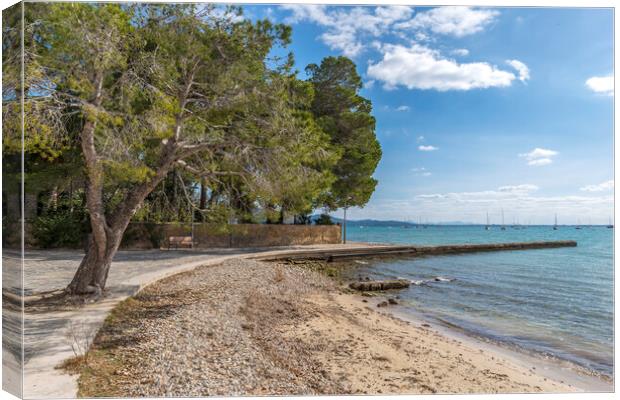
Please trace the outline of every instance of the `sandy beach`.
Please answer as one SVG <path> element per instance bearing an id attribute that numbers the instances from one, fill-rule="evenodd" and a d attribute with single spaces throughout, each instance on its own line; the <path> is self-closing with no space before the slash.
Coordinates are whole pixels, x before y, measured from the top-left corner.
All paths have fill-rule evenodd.
<path id="1" fill-rule="evenodd" d="M 86 361 L 69 363 L 68 369 L 79 374 L 80 397 L 253 395 L 336 394 L 367 394 L 572 392 L 585 389 L 574 382 L 551 378 L 522 362 L 517 362 L 473 341 L 464 341 L 441 333 L 437 328 L 422 321 L 402 320 L 385 311 L 391 307 L 376 308 L 377 299 L 351 293 L 335 281 L 307 267 L 234 259 L 217 266 L 205 267 L 171 277 L 152 285 L 114 310 L 97 336 Z"/>

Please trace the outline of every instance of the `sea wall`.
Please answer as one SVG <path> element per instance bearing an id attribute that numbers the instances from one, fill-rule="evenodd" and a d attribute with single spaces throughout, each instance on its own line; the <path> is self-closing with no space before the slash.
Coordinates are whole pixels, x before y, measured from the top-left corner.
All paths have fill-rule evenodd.
<path id="1" fill-rule="evenodd" d="M 441 255 L 448 254 L 458 254 L 476 252 L 507 251 L 569 247 L 576 247 L 578 242 L 570 240 L 556 241 L 516 242 L 505 243 L 459 244 L 432 246 L 397 246 L 393 245 L 371 246 L 364 246 L 352 248 L 330 249 L 314 249 L 303 252 L 280 253 L 276 255 L 260 255 L 252 258 L 265 261 L 290 260 L 313 260 L 334 261 L 342 259 L 372 257 L 415 256 Z"/>
<path id="2" fill-rule="evenodd" d="M 321 244 L 336 244 L 341 242 L 341 229 L 339 225 L 289 225 L 267 224 L 240 224 L 230 225 L 194 224 L 193 227 L 189 224 L 168 223 L 164 224 L 142 223 L 131 223 L 126 231 L 121 248 L 128 249 L 167 248 L 169 236 L 193 236 L 194 247 L 199 248 L 232 247 L 237 248 Z"/>

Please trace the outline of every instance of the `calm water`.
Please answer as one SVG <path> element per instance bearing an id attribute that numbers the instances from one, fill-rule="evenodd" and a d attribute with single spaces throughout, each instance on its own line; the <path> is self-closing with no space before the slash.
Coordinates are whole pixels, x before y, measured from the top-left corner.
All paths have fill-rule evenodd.
<path id="1" fill-rule="evenodd" d="M 348 226 L 348 239 L 352 241 L 425 244 L 476 243 L 548 240 L 576 240 L 579 247 L 550 249 L 481 253 L 419 258 L 361 261 L 354 273 L 373 278 L 402 277 L 416 282 L 410 289 L 400 292 L 401 302 L 409 311 L 461 329 L 471 334 L 478 335 L 527 350 L 554 356 L 609 375 L 613 375 L 613 230 L 602 227 L 587 227 L 577 230 L 573 227 L 560 227 L 556 232 L 549 226 L 529 226 L 525 229 L 506 228 L 505 232 L 496 227 L 489 231 L 480 226 L 430 226 L 425 229 L 394 227 L 354 227 Z"/>

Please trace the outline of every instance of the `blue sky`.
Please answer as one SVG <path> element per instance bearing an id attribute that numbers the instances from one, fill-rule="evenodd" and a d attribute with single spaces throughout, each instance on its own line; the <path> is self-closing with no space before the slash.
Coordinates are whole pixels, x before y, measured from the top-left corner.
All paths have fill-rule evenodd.
<path id="1" fill-rule="evenodd" d="M 245 7 L 249 16 L 288 23 L 293 27 L 292 49 L 299 70 L 330 55 L 346 55 L 355 62 L 365 84 L 362 94 L 372 101 L 377 124 L 377 135 L 383 150 L 383 157 L 374 175 L 380 182 L 367 207 L 349 211 L 350 218 L 484 222 L 488 211 L 493 222 L 498 222 L 503 207 L 507 223 L 551 223 L 556 212 L 561 223 L 606 223 L 613 213 L 613 17 L 611 9 L 530 8 L 479 8 L 457 7 L 427 8 L 402 7 L 285 5 Z"/>

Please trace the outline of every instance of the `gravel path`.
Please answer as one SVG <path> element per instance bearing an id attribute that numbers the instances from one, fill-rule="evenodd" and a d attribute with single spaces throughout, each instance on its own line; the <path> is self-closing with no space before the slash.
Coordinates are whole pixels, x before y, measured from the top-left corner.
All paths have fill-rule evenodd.
<path id="1" fill-rule="evenodd" d="M 172 277 L 151 286 L 112 313 L 113 323 L 108 323 L 100 332 L 94 347 L 105 355 L 91 359 L 91 369 L 100 371 L 98 375 L 83 375 L 80 382 L 81 395 L 136 397 L 183 396 L 279 395 L 332 393 L 343 392 L 337 384 L 327 379 L 324 367 L 310 358 L 308 347 L 298 341 L 285 340 L 277 331 L 302 322 L 312 316 L 312 307 L 303 304 L 302 296 L 332 285 L 326 279 L 311 271 L 246 260 L 235 259 L 216 266 L 206 267 Z M 102 389 L 101 381 L 113 383 Z"/>

